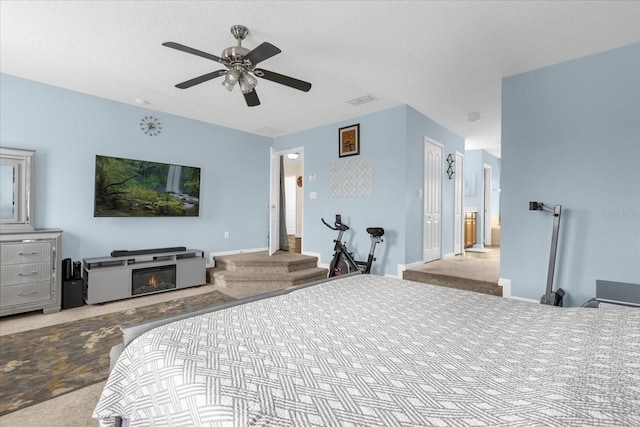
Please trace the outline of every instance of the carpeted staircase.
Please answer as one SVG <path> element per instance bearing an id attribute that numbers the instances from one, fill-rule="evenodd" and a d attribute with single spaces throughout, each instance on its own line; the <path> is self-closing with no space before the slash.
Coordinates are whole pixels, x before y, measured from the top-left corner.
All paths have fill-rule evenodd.
<path id="1" fill-rule="evenodd" d="M 214 256 L 215 268 L 209 269 L 207 273 L 208 282 L 227 289 L 230 295 L 241 298 L 243 294 L 250 294 L 263 293 L 311 282 L 327 278 L 328 269 L 317 267 L 318 258 L 280 250 L 270 257 L 266 251 L 230 255 Z"/>

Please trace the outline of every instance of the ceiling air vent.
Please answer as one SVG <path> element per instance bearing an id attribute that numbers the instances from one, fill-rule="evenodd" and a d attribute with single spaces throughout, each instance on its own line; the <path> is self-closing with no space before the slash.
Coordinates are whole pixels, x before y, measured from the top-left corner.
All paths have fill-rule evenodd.
<path id="1" fill-rule="evenodd" d="M 376 99 L 370 95 L 366 95 L 347 101 L 347 103 L 356 106 L 373 101 Z"/>

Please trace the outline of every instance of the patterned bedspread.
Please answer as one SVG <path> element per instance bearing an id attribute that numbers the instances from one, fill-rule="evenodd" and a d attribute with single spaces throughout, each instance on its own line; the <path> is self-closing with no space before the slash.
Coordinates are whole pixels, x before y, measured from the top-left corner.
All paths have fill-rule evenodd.
<path id="1" fill-rule="evenodd" d="M 561 426 L 640 426 L 640 309 L 588 309 L 545 306 L 385 277 L 363 275 L 332 281 L 295 292 L 168 324 L 145 333 L 126 348 L 109 378 L 93 415 L 104 425 L 114 425 L 116 416 L 129 417 L 131 426 Z"/>

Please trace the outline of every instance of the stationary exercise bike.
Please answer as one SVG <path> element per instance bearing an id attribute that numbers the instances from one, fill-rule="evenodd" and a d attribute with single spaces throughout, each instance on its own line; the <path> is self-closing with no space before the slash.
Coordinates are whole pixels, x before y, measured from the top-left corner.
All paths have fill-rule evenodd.
<path id="1" fill-rule="evenodd" d="M 348 226 L 342 223 L 340 214 L 336 214 L 334 226 L 329 225 L 322 217 L 322 222 L 329 228 L 339 232 L 337 239 L 335 240 L 334 253 L 333 257 L 330 263 L 328 277 L 337 276 L 359 271 L 363 274 L 370 274 L 372 263 L 377 259 L 374 257 L 375 247 L 378 243 L 383 242 L 384 229 L 380 227 L 372 227 L 365 229 L 370 236 L 371 244 L 367 261 L 358 261 L 354 259 L 354 253 L 347 251 L 346 242 L 342 243 L 342 236 L 345 231 L 349 230 Z"/>

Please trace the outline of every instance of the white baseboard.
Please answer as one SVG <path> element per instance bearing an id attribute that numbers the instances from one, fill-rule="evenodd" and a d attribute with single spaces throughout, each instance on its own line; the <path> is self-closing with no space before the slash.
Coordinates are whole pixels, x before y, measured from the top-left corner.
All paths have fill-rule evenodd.
<path id="1" fill-rule="evenodd" d="M 539 303 L 539 301 L 533 299 L 527 298 L 512 296 L 511 279 L 499 278 L 498 285 L 503 288 L 503 298 L 507 298 L 520 301 L 531 303 Z"/>
<path id="2" fill-rule="evenodd" d="M 398 279 L 403 277 L 403 272 L 408 269 L 418 267 L 424 265 L 424 261 L 419 261 L 417 262 L 416 262 L 404 265 L 405 264 L 398 264 L 397 267 L 397 275 Z"/>
<path id="3" fill-rule="evenodd" d="M 511 298 L 511 279 L 499 278 L 498 283 L 498 285 L 502 287 L 503 289 L 502 294 L 504 298 Z"/>
<path id="4" fill-rule="evenodd" d="M 304 251 L 300 253 L 303 255 L 309 256 L 313 256 L 317 258 L 318 260 L 317 266 L 320 268 L 327 268 L 328 270 L 329 264 L 327 264 L 321 263 L 321 254 L 319 253 L 312 252 L 308 251 Z"/>
<path id="5" fill-rule="evenodd" d="M 408 264 L 398 264 L 398 265 L 397 269 L 398 273 L 397 277 L 402 278 L 403 274 L 404 271 L 408 269 L 419 267 L 425 264 L 425 262 L 423 261 L 419 261 Z M 449 254 L 444 254 L 441 259 L 445 259 L 452 258 L 456 256 L 456 254 L 452 253 L 447 253 Z"/>
<path id="6" fill-rule="evenodd" d="M 403 271 L 407 269 L 408 269 L 421 266 L 425 264 L 424 261 L 419 261 L 404 265 L 400 264 L 397 266 L 402 267 L 403 267 Z"/>
<path id="7" fill-rule="evenodd" d="M 531 298 L 516 297 L 512 296 L 508 298 L 510 299 L 524 302 L 531 303 L 539 304 L 540 302 L 539 300 L 529 299 Z"/>

